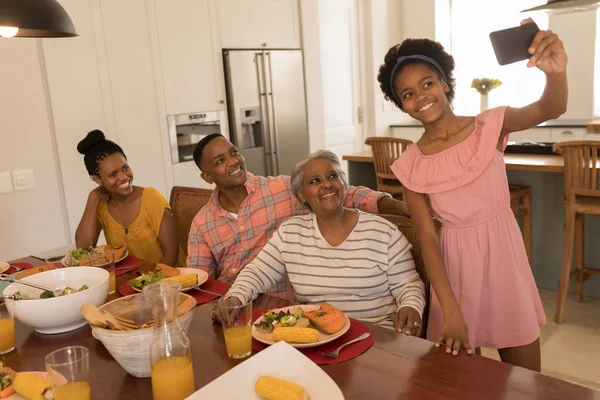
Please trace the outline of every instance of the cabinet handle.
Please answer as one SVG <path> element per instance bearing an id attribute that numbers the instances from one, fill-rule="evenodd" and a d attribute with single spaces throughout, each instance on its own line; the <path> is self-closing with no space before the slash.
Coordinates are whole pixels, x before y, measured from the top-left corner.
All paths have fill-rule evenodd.
<path id="1" fill-rule="evenodd" d="M 568 130 L 564 131 L 561 133 L 564 135 L 573 135 L 572 131 Z"/>
<path id="2" fill-rule="evenodd" d="M 220 104 L 224 104 L 224 100 L 220 100 L 219 102 Z"/>
<path id="3" fill-rule="evenodd" d="M 262 46 L 265 47 L 267 46 L 267 43 L 262 43 Z"/>

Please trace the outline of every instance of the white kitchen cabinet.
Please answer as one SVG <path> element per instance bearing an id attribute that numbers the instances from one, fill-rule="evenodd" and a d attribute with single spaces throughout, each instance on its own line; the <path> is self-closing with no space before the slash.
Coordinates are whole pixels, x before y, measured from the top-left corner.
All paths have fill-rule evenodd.
<path id="1" fill-rule="evenodd" d="M 392 137 L 406 139 L 410 140 L 413 142 L 417 142 L 424 133 L 424 128 L 419 126 L 419 127 L 390 127 Z"/>
<path id="2" fill-rule="evenodd" d="M 274 48 L 297 49 L 301 47 L 299 23 L 298 0 L 217 0 L 217 9 L 221 38 L 221 44 L 223 48 Z"/>
<path id="3" fill-rule="evenodd" d="M 167 114 L 185 114 L 206 111 L 226 110 L 221 50 L 219 43 L 214 0 L 154 0 L 156 11 L 156 22 Z"/>
<path id="4" fill-rule="evenodd" d="M 164 166 L 164 149 L 162 143 L 167 134 L 159 129 L 162 123 L 166 128 L 166 115 L 157 112 L 158 98 L 156 88 L 155 71 L 153 65 L 152 49 L 146 0 L 102 0 L 101 5 L 102 24 L 104 29 L 104 42 L 102 46 L 105 50 L 109 75 L 108 86 L 110 90 L 116 130 L 116 140 L 123 149 L 135 174 L 135 183 L 141 186 L 152 186 L 166 195 L 167 190 L 166 173 Z"/>
<path id="5" fill-rule="evenodd" d="M 551 141 L 556 142 L 575 141 L 584 140 L 586 128 L 564 127 L 560 128 L 551 128 Z"/>
<path id="6" fill-rule="evenodd" d="M 509 135 L 509 141 L 524 142 L 530 141 L 545 142 L 552 142 L 551 128 L 532 128 L 524 131 L 514 132 Z"/>
<path id="7" fill-rule="evenodd" d="M 584 139 L 582 140 L 593 141 L 600 141 L 600 134 L 598 133 L 587 133 L 587 131 L 584 135 Z"/>

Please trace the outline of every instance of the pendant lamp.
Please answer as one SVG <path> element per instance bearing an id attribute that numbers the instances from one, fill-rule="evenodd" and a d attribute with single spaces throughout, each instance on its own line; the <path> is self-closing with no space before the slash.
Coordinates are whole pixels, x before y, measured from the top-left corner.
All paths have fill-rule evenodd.
<path id="1" fill-rule="evenodd" d="M 0 0 L 0 37 L 50 38 L 72 37 L 77 36 L 75 28 L 71 19 L 65 10 L 57 0 Z"/>

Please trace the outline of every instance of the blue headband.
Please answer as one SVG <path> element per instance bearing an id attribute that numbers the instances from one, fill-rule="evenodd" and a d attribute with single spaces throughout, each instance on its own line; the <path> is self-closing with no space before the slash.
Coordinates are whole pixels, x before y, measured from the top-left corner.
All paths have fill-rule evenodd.
<path id="1" fill-rule="evenodd" d="M 395 65 L 392 70 L 390 78 L 390 88 L 394 98 L 399 105 L 401 102 L 397 97 L 394 88 L 394 81 L 395 75 L 400 65 L 407 60 L 416 59 L 424 61 L 436 67 L 442 76 L 443 80 L 447 83 L 448 81 L 445 74 L 442 69 L 439 63 L 433 59 L 424 55 L 417 54 L 413 55 L 405 56 L 398 57 L 397 61 Z"/>

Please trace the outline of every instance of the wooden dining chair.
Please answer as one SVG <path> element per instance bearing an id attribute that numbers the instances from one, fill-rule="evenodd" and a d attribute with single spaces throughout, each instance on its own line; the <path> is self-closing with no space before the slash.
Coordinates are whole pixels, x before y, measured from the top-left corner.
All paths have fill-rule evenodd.
<path id="1" fill-rule="evenodd" d="M 425 338 L 427 327 L 429 306 L 430 294 L 430 284 L 425 266 L 421 245 L 418 239 L 416 229 L 411 219 L 403 216 L 380 214 L 380 216 L 396 225 L 412 246 L 412 253 L 416 269 L 425 286 L 425 292 L 426 306 L 423 315 L 423 328 L 421 337 Z M 441 227 L 441 223 L 434 219 L 435 226 L 438 232 Z"/>
<path id="2" fill-rule="evenodd" d="M 529 260 L 530 266 L 532 266 L 532 196 L 532 187 L 528 185 L 510 184 L 509 182 L 510 202 L 510 206 L 516 218 L 523 217 L 523 235 L 527 256 Z"/>
<path id="3" fill-rule="evenodd" d="M 377 181 L 377 190 L 389 193 L 396 198 L 403 200 L 403 187 L 391 170 L 390 166 L 396 161 L 400 156 L 412 142 L 411 140 L 389 137 L 370 137 L 366 139 L 365 144 L 370 145 L 372 150 Z"/>
<path id="4" fill-rule="evenodd" d="M 564 316 L 565 302 L 570 279 L 574 279 L 576 286 L 576 301 L 581 302 L 584 296 L 583 291 L 583 283 L 592 275 L 600 274 L 600 269 L 587 268 L 583 266 L 584 260 L 584 214 L 600 215 L 600 141 L 572 141 L 558 143 L 553 148 L 554 152 L 563 155 L 565 168 L 566 216 L 564 249 L 560 281 L 558 287 L 557 305 L 555 316 L 555 322 L 561 323 Z M 572 257 L 575 246 L 575 268 L 571 272 Z"/>
<path id="5" fill-rule="evenodd" d="M 174 186 L 171 191 L 170 200 L 170 204 L 175 220 L 177 239 L 182 249 L 187 253 L 187 246 L 189 233 L 192 221 L 201 208 L 208 203 L 212 194 L 213 190 L 190 187 L 178 186 Z"/>

